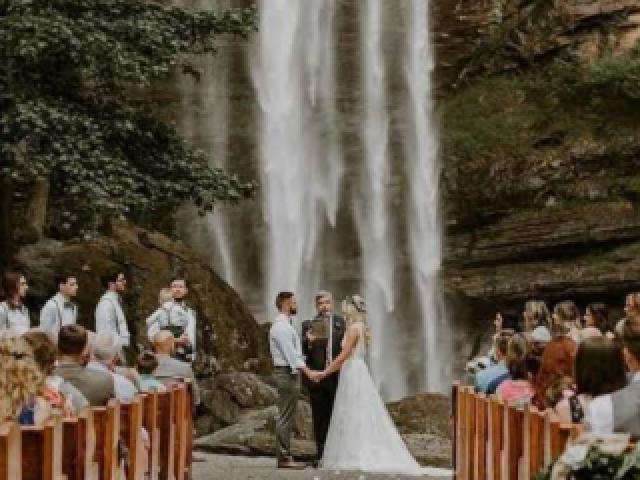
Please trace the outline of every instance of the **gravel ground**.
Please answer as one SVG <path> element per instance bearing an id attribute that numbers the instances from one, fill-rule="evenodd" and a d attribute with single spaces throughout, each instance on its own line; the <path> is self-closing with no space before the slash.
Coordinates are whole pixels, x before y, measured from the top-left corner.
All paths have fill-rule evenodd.
<path id="1" fill-rule="evenodd" d="M 193 471 L 194 471 L 193 480 L 286 480 L 290 479 L 301 480 L 322 480 L 326 479 L 341 480 L 372 480 L 395 479 L 412 479 L 421 478 L 439 480 L 451 479 L 451 476 L 439 476 L 407 477 L 396 475 L 381 475 L 351 472 L 335 472 L 319 470 L 310 468 L 298 471 L 276 470 L 275 459 L 263 457 L 245 457 L 210 454 L 195 452 L 194 456 Z"/>

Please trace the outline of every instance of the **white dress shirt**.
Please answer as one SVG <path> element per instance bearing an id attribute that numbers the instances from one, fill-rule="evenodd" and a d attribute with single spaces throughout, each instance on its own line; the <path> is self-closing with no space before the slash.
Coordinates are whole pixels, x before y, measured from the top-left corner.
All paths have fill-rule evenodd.
<path id="1" fill-rule="evenodd" d="M 30 321 L 29 312 L 25 305 L 14 306 L 5 301 L 0 303 L 0 331 L 6 331 L 20 335 L 24 334 L 30 327 Z"/>
<path id="2" fill-rule="evenodd" d="M 196 350 L 196 315 L 193 309 L 189 308 L 183 303 L 171 301 L 164 304 L 159 308 L 150 316 L 146 320 L 148 340 L 153 343 L 155 335 L 161 330 L 169 325 L 175 325 L 183 327 L 193 349 L 194 357 Z"/>
<path id="3" fill-rule="evenodd" d="M 292 325 L 289 317 L 285 313 L 280 313 L 275 319 L 269 331 L 269 337 L 270 349 L 274 365 L 279 367 L 286 366 L 290 367 L 294 374 L 299 369 L 305 366 L 304 358 L 301 349 L 301 343 L 298 334 Z"/>
<path id="4" fill-rule="evenodd" d="M 613 402 L 610 394 L 607 394 L 596 397 L 589 403 L 586 421 L 589 431 L 598 434 L 614 433 L 614 421 Z M 640 372 L 636 372 L 631 378 L 631 382 L 636 382 L 640 381 Z"/>
<path id="5" fill-rule="evenodd" d="M 120 297 L 118 293 L 112 291 L 108 291 L 103 294 L 96 307 L 95 312 L 95 326 L 97 334 L 106 333 L 113 335 L 114 341 L 118 348 L 130 345 L 130 335 L 127 324 L 126 318 L 122 309 Z"/>
<path id="6" fill-rule="evenodd" d="M 57 339 L 59 331 L 62 325 L 63 326 L 77 323 L 77 307 L 74 303 L 66 299 L 60 292 L 46 302 L 40 313 L 40 327 L 44 330 L 50 333 Z"/>

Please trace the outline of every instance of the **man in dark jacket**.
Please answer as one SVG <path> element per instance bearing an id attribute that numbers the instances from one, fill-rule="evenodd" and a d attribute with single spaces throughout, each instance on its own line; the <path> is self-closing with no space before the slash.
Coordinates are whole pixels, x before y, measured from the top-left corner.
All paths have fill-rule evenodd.
<path id="1" fill-rule="evenodd" d="M 307 366 L 313 371 L 322 371 L 341 353 L 341 345 L 346 328 L 344 319 L 332 313 L 332 297 L 329 292 L 321 291 L 316 295 L 315 300 L 317 316 L 302 323 L 302 350 L 305 357 Z M 317 448 L 318 458 L 322 457 L 331 418 L 338 381 L 339 371 L 316 383 L 306 380 L 310 396 L 314 432 Z"/>

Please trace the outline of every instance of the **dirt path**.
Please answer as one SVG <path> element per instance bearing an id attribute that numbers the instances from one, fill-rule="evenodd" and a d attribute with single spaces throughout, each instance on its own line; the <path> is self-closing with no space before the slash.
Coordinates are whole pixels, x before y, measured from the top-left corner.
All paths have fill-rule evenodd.
<path id="1" fill-rule="evenodd" d="M 395 479 L 414 479 L 419 478 L 445 480 L 453 477 L 438 477 L 434 476 L 414 477 L 406 477 L 395 475 L 381 475 L 347 472 L 330 472 L 311 468 L 301 471 L 284 471 L 275 469 L 275 459 L 262 457 L 244 457 L 220 455 L 211 455 L 198 452 L 194 454 L 194 471 L 193 480 L 294 480 L 322 480 L 326 479 L 339 480 L 372 480 Z"/>

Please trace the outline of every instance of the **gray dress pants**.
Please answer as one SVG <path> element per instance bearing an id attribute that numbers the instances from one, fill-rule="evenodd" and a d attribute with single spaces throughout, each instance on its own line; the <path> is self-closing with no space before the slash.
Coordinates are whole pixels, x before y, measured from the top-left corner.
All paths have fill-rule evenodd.
<path id="1" fill-rule="evenodd" d="M 273 375 L 273 379 L 279 394 L 278 409 L 279 407 L 279 415 L 276 424 L 276 455 L 279 461 L 292 456 L 291 443 L 291 431 L 295 417 L 300 390 L 300 377 L 298 373 L 292 373 L 290 368 L 286 368 L 276 367 Z"/>

